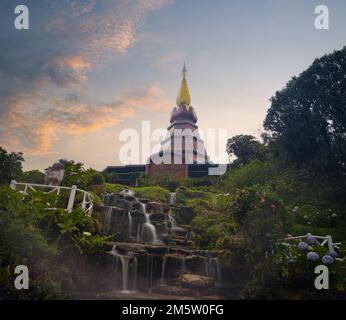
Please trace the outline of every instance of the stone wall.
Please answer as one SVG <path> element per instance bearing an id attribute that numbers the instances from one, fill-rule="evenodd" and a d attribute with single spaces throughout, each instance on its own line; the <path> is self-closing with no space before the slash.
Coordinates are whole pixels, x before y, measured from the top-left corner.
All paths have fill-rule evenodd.
<path id="1" fill-rule="evenodd" d="M 188 177 L 188 165 L 186 164 L 162 164 L 158 165 L 151 163 L 146 166 L 146 172 L 148 177 L 151 178 L 158 178 L 166 175 L 175 177 L 185 179 Z"/>

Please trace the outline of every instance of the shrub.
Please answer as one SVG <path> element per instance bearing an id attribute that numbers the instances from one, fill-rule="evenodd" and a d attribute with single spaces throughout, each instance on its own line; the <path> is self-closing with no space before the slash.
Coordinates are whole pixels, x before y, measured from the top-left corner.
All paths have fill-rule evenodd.
<path id="1" fill-rule="evenodd" d="M 105 183 L 105 179 L 103 175 L 101 173 L 97 172 L 95 173 L 93 173 L 89 178 L 88 185 L 90 186 L 97 185 L 101 185 Z"/>
<path id="2" fill-rule="evenodd" d="M 234 234 L 236 225 L 235 221 L 227 215 L 223 213 L 217 212 L 203 212 L 205 213 L 200 213 L 194 218 L 192 224 L 194 234 L 195 232 L 195 237 L 194 241 L 197 246 L 204 249 L 226 249 L 230 247 L 231 239 L 232 234 Z"/>
<path id="3" fill-rule="evenodd" d="M 179 178 L 166 175 L 164 175 L 159 178 L 149 178 L 145 176 L 141 175 L 138 180 L 139 185 L 142 186 L 158 186 L 168 190 L 171 192 L 175 192 L 175 190 L 179 187 L 186 184 L 184 180 Z"/>
<path id="4" fill-rule="evenodd" d="M 67 213 L 63 210 L 46 210 L 48 203 L 54 204 L 56 195 L 37 192 L 31 192 L 23 199 L 23 195 L 6 187 L 1 187 L 0 192 L 0 295 L 1 299 L 56 299 L 65 298 L 78 288 L 83 277 L 89 278 L 90 274 L 86 277 L 86 269 L 94 263 L 89 260 L 89 257 L 102 254 L 104 250 L 103 246 L 104 238 L 94 234 L 95 221 L 89 217 L 80 208 L 74 209 L 71 213 Z M 14 267 L 20 264 L 28 266 L 30 274 L 30 290 L 15 290 L 13 286 L 14 276 Z M 89 282 L 90 286 L 95 285 Z"/>
<path id="5" fill-rule="evenodd" d="M 161 187 L 157 187 L 151 186 L 149 187 L 143 187 L 131 188 L 136 192 L 136 196 L 142 199 L 146 199 L 152 201 L 162 202 L 167 203 L 169 202 L 169 192 L 168 190 Z"/>
<path id="6" fill-rule="evenodd" d="M 30 170 L 32 171 L 27 171 L 22 173 L 19 179 L 23 182 L 40 184 L 44 184 L 45 180 L 45 174 L 41 172 L 38 170 Z"/>

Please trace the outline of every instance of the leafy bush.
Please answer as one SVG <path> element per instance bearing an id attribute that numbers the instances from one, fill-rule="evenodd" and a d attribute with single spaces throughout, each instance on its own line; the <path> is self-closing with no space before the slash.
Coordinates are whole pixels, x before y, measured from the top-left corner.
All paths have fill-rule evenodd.
<path id="1" fill-rule="evenodd" d="M 105 181 L 108 183 L 117 183 L 117 182 L 119 179 L 119 175 L 117 173 L 113 172 L 111 173 L 104 173 Z"/>
<path id="2" fill-rule="evenodd" d="M 262 162 L 257 160 L 253 160 L 248 164 L 236 169 L 230 169 L 227 174 L 224 180 L 226 190 L 233 193 L 238 189 L 255 185 L 262 185 L 266 183 L 275 176 L 275 173 L 277 173 L 276 164 L 272 162 Z"/>
<path id="3" fill-rule="evenodd" d="M 12 179 L 16 179 L 21 176 L 22 168 L 22 162 L 24 161 L 23 154 L 21 153 L 14 153 L 16 152 L 9 153 L 4 149 L 0 146 L 0 184 L 2 183 L 9 184 Z"/>
<path id="4" fill-rule="evenodd" d="M 90 186 L 97 185 L 101 185 L 105 183 L 105 179 L 103 175 L 101 173 L 97 172 L 95 172 L 89 177 L 88 181 L 88 185 Z"/>
<path id="5" fill-rule="evenodd" d="M 33 183 L 38 184 L 44 184 L 45 179 L 45 175 L 44 173 L 39 171 L 40 170 L 30 170 L 32 171 L 27 171 L 22 173 L 19 179 L 20 179 L 21 182 Z"/>
<path id="6" fill-rule="evenodd" d="M 169 192 L 168 190 L 161 187 L 157 187 L 151 186 L 149 187 L 143 187 L 131 188 L 136 192 L 136 196 L 142 199 L 147 199 L 147 200 L 160 202 L 167 203 L 169 202 Z"/>
<path id="7" fill-rule="evenodd" d="M 164 175 L 159 178 L 149 178 L 145 176 L 141 175 L 138 180 L 139 185 L 142 186 L 158 186 L 168 190 L 171 192 L 173 192 L 179 187 L 186 184 L 184 180 L 179 178 L 166 175 Z"/>
<path id="8" fill-rule="evenodd" d="M 77 290 L 86 271 L 92 263 L 88 257 L 102 254 L 104 250 L 103 243 L 105 239 L 95 234 L 95 221 L 86 215 L 84 211 L 79 208 L 67 213 L 63 210 L 46 210 L 47 206 L 55 203 L 56 196 L 52 194 L 45 194 L 38 192 L 29 193 L 23 200 L 23 195 L 6 187 L 0 187 L 0 196 L 0 295 L 1 299 L 50 299 L 65 298 L 75 290 Z M 21 264 L 28 266 L 30 274 L 30 289 L 21 291 L 15 290 L 13 285 L 14 277 L 14 268 Z"/>
<path id="9" fill-rule="evenodd" d="M 105 183 L 101 185 L 96 185 L 90 186 L 88 187 L 88 191 L 92 192 L 92 193 L 97 195 L 98 197 L 102 197 L 104 194 L 109 193 L 118 193 L 123 190 L 127 188 L 129 188 L 128 187 L 118 184 Z"/>
<path id="10" fill-rule="evenodd" d="M 205 212 L 199 214 L 194 218 L 192 224 L 194 234 L 195 232 L 195 237 L 194 241 L 197 246 L 204 249 L 225 249 L 230 248 L 231 238 L 232 234 L 234 234 L 236 225 L 235 221 L 226 214 L 218 212 Z"/>

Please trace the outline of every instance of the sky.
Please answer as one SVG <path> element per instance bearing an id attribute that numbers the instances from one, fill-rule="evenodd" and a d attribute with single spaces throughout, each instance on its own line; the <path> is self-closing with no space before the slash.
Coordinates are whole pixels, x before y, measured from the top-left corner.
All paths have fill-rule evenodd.
<path id="1" fill-rule="evenodd" d="M 119 138 L 120 133 L 128 128 L 140 131 L 142 121 L 150 121 L 151 130 L 168 127 L 170 115 L 180 86 L 182 65 L 186 62 L 188 72 L 187 76 L 192 104 L 198 116 L 198 126 L 202 129 L 227 129 L 229 137 L 239 134 L 261 135 L 263 121 L 270 104 L 270 97 L 283 88 L 289 79 L 305 70 L 318 57 L 343 48 L 346 44 L 346 1 L 341 0 L 95 0 L 0 0 L 0 143 L 7 151 L 24 152 L 24 170 L 43 169 L 62 158 L 83 162 L 86 166 L 101 170 L 110 165 L 120 165 L 119 152 L 124 144 Z M 329 7 L 330 30 L 317 30 L 314 25 L 316 5 L 325 4 Z M 29 30 L 16 30 L 14 8 L 21 3 L 29 8 Z"/>

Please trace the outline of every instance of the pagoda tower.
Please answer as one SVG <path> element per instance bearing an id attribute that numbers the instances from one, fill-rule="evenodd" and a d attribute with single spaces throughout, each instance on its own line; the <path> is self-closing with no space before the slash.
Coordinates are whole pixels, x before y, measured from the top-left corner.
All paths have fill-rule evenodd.
<path id="1" fill-rule="evenodd" d="M 199 137 L 198 128 L 196 124 L 198 119 L 195 111 L 191 104 L 190 94 L 186 78 L 187 69 L 185 63 L 182 72 L 182 80 L 179 92 L 177 97 L 176 104 L 171 113 L 170 122 L 166 136 L 161 143 L 161 147 L 159 152 L 151 155 L 147 162 L 146 171 L 148 177 L 157 177 L 165 175 L 169 175 L 184 178 L 188 178 L 188 165 L 195 164 L 208 164 L 209 160 L 204 147 L 204 141 Z"/>

